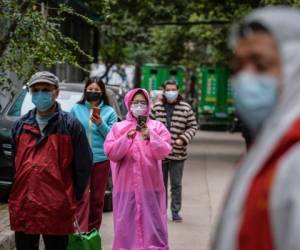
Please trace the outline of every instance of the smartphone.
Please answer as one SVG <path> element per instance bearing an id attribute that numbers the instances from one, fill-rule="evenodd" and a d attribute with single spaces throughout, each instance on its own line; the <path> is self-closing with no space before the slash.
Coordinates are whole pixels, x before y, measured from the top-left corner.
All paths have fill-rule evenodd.
<path id="1" fill-rule="evenodd" d="M 136 130 L 138 131 L 142 131 L 140 130 L 145 127 L 147 120 L 147 116 L 145 116 L 141 115 L 143 116 L 138 116 L 137 121 L 137 126 Z"/>
<path id="2" fill-rule="evenodd" d="M 98 107 L 93 107 L 92 110 L 93 108 L 92 112 L 92 116 L 97 117 L 100 115 L 100 108 Z"/>

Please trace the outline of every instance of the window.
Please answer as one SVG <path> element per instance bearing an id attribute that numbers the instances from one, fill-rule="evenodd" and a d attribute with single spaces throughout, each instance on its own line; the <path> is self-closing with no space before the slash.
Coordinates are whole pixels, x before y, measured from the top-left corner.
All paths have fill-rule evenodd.
<path id="1" fill-rule="evenodd" d="M 27 92 L 26 90 L 22 90 L 22 91 L 15 100 L 15 101 L 11 108 L 9 109 L 8 114 L 10 116 L 20 116 L 21 114 L 21 108 L 25 97 Z"/>

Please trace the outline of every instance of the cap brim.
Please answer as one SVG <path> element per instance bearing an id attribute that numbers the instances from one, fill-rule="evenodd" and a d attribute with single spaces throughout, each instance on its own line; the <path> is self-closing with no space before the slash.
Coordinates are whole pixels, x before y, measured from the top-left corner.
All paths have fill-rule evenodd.
<path id="1" fill-rule="evenodd" d="M 38 83 L 47 83 L 58 87 L 58 84 L 52 82 L 46 79 L 38 79 L 36 80 L 29 83 L 31 84 L 28 84 L 28 87 L 32 87 L 34 85 Z"/>

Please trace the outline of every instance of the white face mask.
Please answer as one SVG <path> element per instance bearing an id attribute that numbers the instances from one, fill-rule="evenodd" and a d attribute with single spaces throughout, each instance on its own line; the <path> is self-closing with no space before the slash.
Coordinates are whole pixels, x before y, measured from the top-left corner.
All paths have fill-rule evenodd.
<path id="1" fill-rule="evenodd" d="M 257 131 L 271 114 L 278 101 L 278 80 L 275 76 L 264 74 L 259 74 L 243 72 L 236 76 L 231 79 L 235 100 L 235 105 L 238 112 L 241 117 L 250 129 Z"/>
<path id="2" fill-rule="evenodd" d="M 131 113 L 132 111 L 133 116 L 137 118 L 138 116 L 145 115 L 147 111 L 148 107 L 147 105 L 143 104 L 132 104 L 130 108 Z"/>
<path id="3" fill-rule="evenodd" d="M 171 90 L 169 91 L 165 91 L 165 92 L 164 94 L 167 100 L 167 101 L 171 102 L 175 102 L 178 96 L 178 91 L 176 90 L 171 91 Z"/>

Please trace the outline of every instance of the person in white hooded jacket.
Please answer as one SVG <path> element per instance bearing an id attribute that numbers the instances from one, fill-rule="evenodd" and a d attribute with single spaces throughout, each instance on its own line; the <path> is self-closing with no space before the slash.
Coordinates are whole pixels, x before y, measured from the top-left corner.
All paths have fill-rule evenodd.
<path id="1" fill-rule="evenodd" d="M 228 194 L 217 228 L 213 243 L 212 249 L 217 250 L 269 250 L 273 249 L 284 250 L 300 249 L 300 117 L 300 10 L 284 7 L 269 7 L 254 11 L 233 28 L 231 43 L 234 51 L 232 84 L 235 95 L 235 102 L 237 110 L 243 120 L 257 136 L 256 140 L 250 151 L 241 162 Z"/>

